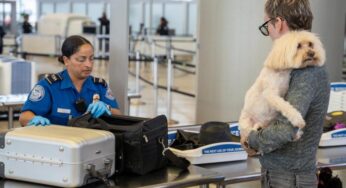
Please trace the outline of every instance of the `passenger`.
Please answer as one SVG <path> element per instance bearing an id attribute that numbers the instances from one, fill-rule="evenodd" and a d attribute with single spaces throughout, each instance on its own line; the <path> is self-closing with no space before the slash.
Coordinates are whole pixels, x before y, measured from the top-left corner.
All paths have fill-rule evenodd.
<path id="1" fill-rule="evenodd" d="M 106 12 L 103 12 L 101 17 L 97 19 L 100 21 L 100 26 L 99 31 L 101 35 L 109 35 L 110 27 L 110 22 L 107 16 Z M 102 51 L 108 52 L 109 50 L 109 37 L 104 37 L 106 38 L 99 38 L 99 49 Z M 103 45 L 105 45 L 104 48 L 103 50 Z"/>
<path id="2" fill-rule="evenodd" d="M 167 18 L 161 17 L 159 26 L 158 27 L 156 31 L 156 34 L 161 35 L 169 35 L 169 31 L 168 22 L 166 19 Z"/>
<path id="3" fill-rule="evenodd" d="M 256 131 L 250 131 L 247 141 L 242 143 L 245 150 L 250 154 L 254 154 L 256 150 L 263 154 L 259 158 L 262 168 L 261 183 L 263 188 L 276 187 L 284 188 L 293 187 L 317 187 L 316 166 L 316 154 L 323 127 L 323 120 L 327 111 L 329 99 L 329 82 L 325 66 L 321 67 L 310 67 L 292 70 L 290 84 L 285 99 L 301 113 L 306 123 L 302 136 L 299 140 L 294 141 L 297 130 L 283 115 L 279 114 L 266 128 Z M 311 30 L 313 16 L 310 7 L 309 0 L 267 0 L 265 4 L 265 9 L 264 24 L 260 26 L 261 33 L 266 36 L 270 36 L 273 41 L 292 30 Z"/>
<path id="4" fill-rule="evenodd" d="M 53 124 L 66 125 L 69 119 L 83 114 L 87 111 L 91 113 L 94 118 L 98 118 L 102 115 L 121 114 L 118 108 L 118 104 L 113 96 L 112 92 L 104 79 L 98 78 L 91 76 L 94 62 L 93 58 L 94 58 L 93 46 L 88 40 L 80 36 L 75 35 L 67 38 L 63 43 L 61 51 L 63 55 L 59 57 L 59 61 L 65 65 L 66 69 L 56 74 L 47 75 L 45 79 L 40 80 L 30 93 L 27 100 L 24 105 L 19 120 L 22 126 L 31 125 L 46 125 Z M 99 97 L 99 101 L 92 102 L 96 93 Z"/>
<path id="5" fill-rule="evenodd" d="M 24 20 L 22 25 L 22 29 L 23 33 L 29 34 L 27 33 L 32 33 L 32 26 L 29 21 L 29 16 L 28 14 L 24 14 L 23 16 Z"/>
<path id="6" fill-rule="evenodd" d="M 102 15 L 100 18 L 97 19 L 100 21 L 100 34 L 107 34 L 108 36 L 109 32 L 110 22 L 108 18 L 107 19 L 107 15 L 104 11 Z"/>
<path id="7" fill-rule="evenodd" d="M 3 52 L 3 39 L 6 34 L 5 30 L 4 30 L 3 26 L 0 26 L 0 54 L 4 53 Z"/>

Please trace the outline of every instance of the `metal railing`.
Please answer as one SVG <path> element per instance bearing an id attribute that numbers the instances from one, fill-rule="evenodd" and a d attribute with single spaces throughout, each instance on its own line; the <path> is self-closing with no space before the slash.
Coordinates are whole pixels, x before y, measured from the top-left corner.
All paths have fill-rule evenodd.
<path id="1" fill-rule="evenodd" d="M 187 70 L 183 68 L 178 67 L 175 65 L 181 65 L 184 67 L 188 67 L 195 68 L 195 65 L 188 63 L 175 60 L 175 53 L 178 52 L 194 55 L 197 53 L 191 50 L 186 49 L 178 48 L 173 45 L 173 42 L 178 42 L 195 43 L 196 41 L 195 39 L 187 40 L 176 40 L 172 37 L 168 37 L 156 39 L 149 36 L 145 37 L 141 36 L 136 39 L 132 38 L 132 44 L 130 40 L 130 49 L 132 49 L 132 53 L 129 54 L 135 54 L 136 60 L 132 62 L 136 62 L 135 73 L 128 72 L 136 78 L 135 85 L 136 89 L 135 90 L 139 92 L 139 79 L 153 86 L 154 92 L 154 104 L 153 108 L 155 115 L 158 115 L 158 89 L 164 89 L 167 91 L 166 100 L 166 115 L 169 120 L 172 116 L 172 92 L 180 93 L 181 94 L 192 97 L 195 97 L 195 95 L 190 93 L 184 92 L 173 88 L 174 82 L 174 68 L 187 73 L 192 74 L 196 72 Z M 141 54 L 140 51 L 136 50 L 136 45 L 137 47 L 139 41 L 141 45 L 146 44 L 149 48 L 151 52 L 152 68 L 152 82 L 140 76 L 138 69 L 140 61 L 137 60 L 142 58 L 140 57 L 145 57 L 148 61 L 151 58 L 147 55 Z M 166 86 L 159 85 L 158 82 L 159 77 L 158 70 L 158 62 L 165 62 L 167 65 L 167 71 L 166 75 L 167 79 Z M 164 49 L 165 54 L 157 53 L 158 48 Z M 160 44 L 159 42 L 164 42 L 165 45 Z"/>

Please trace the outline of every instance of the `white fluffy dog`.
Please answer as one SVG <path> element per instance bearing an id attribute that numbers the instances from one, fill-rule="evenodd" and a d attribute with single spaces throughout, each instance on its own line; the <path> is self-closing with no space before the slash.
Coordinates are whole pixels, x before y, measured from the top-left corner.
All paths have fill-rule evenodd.
<path id="1" fill-rule="evenodd" d="M 290 78 L 290 74 L 293 69 L 298 69 L 310 66 L 322 66 L 325 61 L 325 52 L 321 42 L 315 34 L 305 31 L 292 31 L 275 40 L 273 47 L 266 60 L 264 66 L 255 82 L 247 92 L 245 98 L 245 102 L 239 120 L 241 137 L 242 141 L 246 141 L 248 135 L 251 130 L 257 130 L 260 128 L 265 128 L 270 122 L 279 112 L 291 122 L 293 126 L 300 128 L 295 139 L 299 139 L 303 133 L 301 129 L 305 126 L 305 121 L 299 111 L 283 98 L 286 94 L 289 86 Z"/>

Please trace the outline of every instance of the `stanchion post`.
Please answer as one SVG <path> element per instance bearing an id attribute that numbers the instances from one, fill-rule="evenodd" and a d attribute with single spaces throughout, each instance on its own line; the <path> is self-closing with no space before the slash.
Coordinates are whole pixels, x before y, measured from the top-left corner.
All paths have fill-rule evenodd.
<path id="1" fill-rule="evenodd" d="M 13 121 L 13 115 L 14 117 L 13 111 L 13 107 L 9 105 L 8 108 L 8 129 L 10 129 L 14 128 Z"/>
<path id="2" fill-rule="evenodd" d="M 101 38 L 102 42 L 102 57 L 106 57 L 106 35 L 104 34 L 102 34 L 102 40 Z"/>
<path id="3" fill-rule="evenodd" d="M 158 58 L 156 57 L 154 57 L 153 68 L 153 78 L 154 94 L 154 113 L 156 117 L 158 114 Z"/>
<path id="4" fill-rule="evenodd" d="M 152 70 L 153 74 L 153 78 L 154 96 L 154 114 L 155 116 L 158 115 L 158 58 L 156 56 L 156 50 L 155 45 L 153 41 L 151 41 L 152 54 L 153 62 L 153 68 Z"/>
<path id="5" fill-rule="evenodd" d="M 96 57 L 100 57 L 101 53 L 100 55 L 100 40 L 99 35 L 96 35 L 94 42 L 94 49 L 95 47 L 94 52 L 96 55 Z"/>
<path id="6" fill-rule="evenodd" d="M 140 67 L 139 68 L 140 64 L 140 52 L 138 51 L 136 51 L 136 66 L 135 64 L 136 73 L 135 80 L 136 78 L 135 83 L 135 93 L 138 94 L 139 94 L 139 81 Z"/>
<path id="7" fill-rule="evenodd" d="M 167 110 L 167 116 L 168 120 L 171 120 L 171 116 L 172 100 L 172 93 L 171 88 L 173 85 L 173 71 L 172 62 L 173 58 L 172 41 L 170 37 L 166 42 L 166 46 L 167 66 Z"/>

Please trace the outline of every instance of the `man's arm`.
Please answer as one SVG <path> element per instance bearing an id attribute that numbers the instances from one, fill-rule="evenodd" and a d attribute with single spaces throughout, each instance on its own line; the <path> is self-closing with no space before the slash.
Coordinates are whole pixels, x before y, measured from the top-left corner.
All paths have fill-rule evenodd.
<path id="1" fill-rule="evenodd" d="M 120 110 L 117 108 L 111 108 L 111 114 L 114 115 L 121 115 L 122 114 Z"/>
<path id="2" fill-rule="evenodd" d="M 257 150 L 264 153 L 268 153 L 282 147 L 285 144 L 294 140 L 296 133 L 298 129 L 294 127 L 287 119 L 287 118 L 279 114 L 277 118 L 272 121 L 268 127 L 263 129 L 259 131 L 252 131 L 249 136 L 249 147 Z M 303 118 L 307 114 L 310 104 L 314 97 L 316 90 L 318 86 L 318 77 L 313 73 L 317 72 L 312 70 L 316 68 L 305 68 L 307 69 L 294 70 L 291 74 L 291 79 L 289 89 L 285 98 L 288 102 L 300 112 Z"/>
<path id="3" fill-rule="evenodd" d="M 35 115 L 32 111 L 25 111 L 21 113 L 19 119 L 19 123 L 20 121 L 21 126 L 26 126 L 29 122 Z"/>

